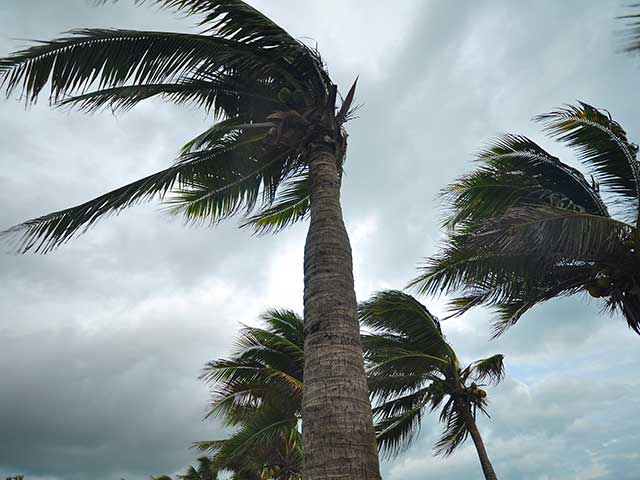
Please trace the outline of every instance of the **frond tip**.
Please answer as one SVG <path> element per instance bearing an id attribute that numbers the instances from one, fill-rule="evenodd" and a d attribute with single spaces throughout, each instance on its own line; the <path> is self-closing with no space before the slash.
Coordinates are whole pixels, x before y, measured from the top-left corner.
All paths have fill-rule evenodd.
<path id="1" fill-rule="evenodd" d="M 474 362 L 471 366 L 471 375 L 478 381 L 487 381 L 494 384 L 494 385 L 499 383 L 503 380 L 505 375 L 504 360 L 504 356 L 501 354 L 497 354 L 490 357 Z"/>

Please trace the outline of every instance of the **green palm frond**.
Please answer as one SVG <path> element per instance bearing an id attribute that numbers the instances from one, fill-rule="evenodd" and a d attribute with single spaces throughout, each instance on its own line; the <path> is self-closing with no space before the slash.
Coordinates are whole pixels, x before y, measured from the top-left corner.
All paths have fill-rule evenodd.
<path id="1" fill-rule="evenodd" d="M 383 403 L 393 398 L 404 395 L 410 392 L 420 389 L 425 382 L 425 378 L 423 374 L 415 373 L 400 375 L 384 375 L 374 374 L 370 369 L 367 378 L 370 395 L 380 403 Z"/>
<path id="2" fill-rule="evenodd" d="M 273 75 L 278 78 L 295 73 L 295 69 L 281 59 L 268 52 L 264 52 L 248 44 L 220 37 L 181 33 L 107 29 L 80 29 L 69 32 L 69 36 L 46 42 L 15 53 L 8 57 L 0 60 L 0 86 L 5 88 L 7 94 L 17 90 L 23 93 L 28 101 L 35 102 L 45 86 L 50 82 L 51 101 L 56 103 L 77 92 L 84 93 L 91 87 L 102 89 L 123 86 L 127 84 L 140 85 L 164 83 L 174 83 L 184 77 L 198 78 L 203 72 L 232 71 L 252 79 Z"/>
<path id="3" fill-rule="evenodd" d="M 597 191 L 589 184 L 581 173 L 552 156 L 530 139 L 522 136 L 508 134 L 496 139 L 478 154 L 478 161 L 483 164 L 479 169 L 462 177 L 442 192 L 453 210 L 445 225 L 454 227 L 461 223 L 475 223 L 500 214 L 509 208 L 525 205 L 540 204 L 588 212 L 597 215 L 608 216 L 607 208 Z"/>
<path id="4" fill-rule="evenodd" d="M 252 47 L 267 55 L 269 59 L 281 61 L 285 71 L 290 84 L 296 88 L 310 88 L 323 98 L 331 89 L 332 83 L 325 69 L 319 53 L 290 36 L 287 32 L 270 19 L 248 4 L 240 0 L 136 0 L 136 4 L 148 2 L 159 5 L 165 8 L 178 10 L 190 15 L 201 15 L 199 25 L 205 28 L 204 33 L 219 37 L 227 38 Z M 109 0 L 96 0 L 96 4 L 104 3 Z"/>
<path id="5" fill-rule="evenodd" d="M 624 50 L 629 53 L 636 53 L 640 52 L 640 4 L 635 4 L 628 6 L 634 9 L 633 13 L 630 13 L 617 18 L 625 21 L 624 42 L 622 46 Z"/>
<path id="6" fill-rule="evenodd" d="M 242 223 L 241 227 L 245 227 L 252 228 L 255 234 L 277 233 L 294 223 L 305 220 L 308 216 L 310 212 L 310 202 L 308 186 L 308 178 L 306 174 L 289 180 L 280 185 L 280 191 L 277 192 L 277 200 L 271 205 L 248 218 Z"/>
<path id="7" fill-rule="evenodd" d="M 452 352 L 442 333 L 439 321 L 419 302 L 415 298 L 400 291 L 389 290 L 377 293 L 369 300 L 360 304 L 358 311 L 360 320 L 363 325 L 381 333 L 388 333 L 401 336 L 400 342 L 404 344 L 403 348 L 408 351 L 413 350 L 441 358 L 451 358 Z M 365 344 L 371 340 L 364 339 Z"/>
<path id="8" fill-rule="evenodd" d="M 137 203 L 149 201 L 155 197 L 163 198 L 171 191 L 184 191 L 195 196 L 192 189 L 194 184 L 206 184 L 208 196 L 205 202 L 201 200 L 191 205 L 180 202 L 176 210 L 185 213 L 187 220 L 198 221 L 197 210 L 211 222 L 217 222 L 234 214 L 242 207 L 252 210 L 265 183 L 274 181 L 265 174 L 272 165 L 265 165 L 250 159 L 262 148 L 260 136 L 247 138 L 241 134 L 229 136 L 218 142 L 216 146 L 207 150 L 184 154 L 173 166 L 107 193 L 80 205 L 30 220 L 5 231 L 1 235 L 17 242 L 16 249 L 22 252 L 33 251 L 46 254 L 78 234 L 85 231 L 101 218 L 118 212 Z"/>
<path id="9" fill-rule="evenodd" d="M 487 358 L 476 361 L 470 367 L 470 374 L 478 381 L 488 381 L 494 384 L 500 383 L 504 377 L 505 373 L 504 362 L 504 355 L 498 354 Z"/>
<path id="10" fill-rule="evenodd" d="M 546 256 L 577 261 L 588 261 L 614 254 L 625 240 L 630 238 L 634 230 L 630 225 L 609 218 L 571 210 L 549 207 L 521 207 L 511 209 L 479 226 L 477 233 L 469 238 L 468 248 L 488 249 L 505 254 L 515 254 L 525 251 L 530 255 L 537 256 L 544 264 Z"/>
<path id="11" fill-rule="evenodd" d="M 260 478 L 263 471 L 276 470 L 289 469 L 300 472 L 301 464 L 296 464 L 301 457 L 297 451 L 301 449 L 301 438 L 296 429 L 297 420 L 289 418 L 279 418 L 278 414 L 263 410 L 260 414 L 253 417 L 229 437 L 223 440 L 198 442 L 193 445 L 211 455 L 213 463 L 221 470 L 233 471 L 241 475 L 253 472 Z"/>
<path id="12" fill-rule="evenodd" d="M 378 448 L 383 455 L 387 458 L 393 457 L 406 450 L 420 430 L 420 424 L 422 417 L 422 409 L 424 405 L 420 404 L 406 411 L 402 415 L 386 417 L 376 422 L 375 429 Z"/>
<path id="13" fill-rule="evenodd" d="M 426 406 L 430 396 L 429 387 L 423 387 L 405 395 L 397 396 L 394 398 L 374 407 L 373 410 L 374 417 L 384 419 L 401 416 L 408 412 L 417 408 L 421 409 Z"/>
<path id="14" fill-rule="evenodd" d="M 185 480 L 218 480 L 218 469 L 210 458 L 205 456 L 198 457 L 198 466 L 197 468 L 190 466 L 185 474 L 177 475 L 177 478 Z"/>
<path id="15" fill-rule="evenodd" d="M 609 114 L 581 101 L 578 106 L 570 106 L 534 118 L 543 123 L 547 132 L 575 149 L 580 160 L 592 170 L 593 174 L 605 188 L 627 200 L 634 220 L 638 220 L 638 199 L 640 195 L 640 169 L 636 157 L 638 146 L 629 142 L 626 133 L 618 122 L 614 121 Z"/>
<path id="16" fill-rule="evenodd" d="M 460 444 L 464 442 L 469 434 L 469 431 L 462 415 L 456 407 L 454 398 L 450 398 L 443 408 L 439 419 L 446 424 L 445 428 L 434 448 L 435 455 L 446 457 L 452 454 Z"/>
<path id="17" fill-rule="evenodd" d="M 169 83 L 151 83 L 117 86 L 66 97 L 57 103 L 57 107 L 74 107 L 88 113 L 96 112 L 105 109 L 112 111 L 128 111 L 144 100 L 156 97 L 179 105 L 183 104 L 201 108 L 207 113 L 212 112 L 217 116 L 238 116 L 241 122 L 243 117 L 249 118 L 254 112 L 264 111 L 264 116 L 277 105 L 278 101 L 275 97 L 277 85 L 266 85 L 258 81 L 243 81 L 235 75 L 218 73 L 214 75 L 202 74 L 196 78 L 180 77 Z"/>

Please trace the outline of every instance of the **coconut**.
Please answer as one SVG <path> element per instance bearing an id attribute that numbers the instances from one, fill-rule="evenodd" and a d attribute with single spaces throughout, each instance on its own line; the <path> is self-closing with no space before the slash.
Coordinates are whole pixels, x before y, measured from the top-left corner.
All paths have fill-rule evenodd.
<path id="1" fill-rule="evenodd" d="M 599 298 L 604 296 L 606 295 L 606 291 L 600 287 L 594 284 L 591 284 L 587 286 L 587 291 L 591 296 L 595 298 Z"/>
<path id="2" fill-rule="evenodd" d="M 283 87 L 278 93 L 278 99 L 283 103 L 288 103 L 291 98 L 292 94 L 291 90 L 286 87 Z"/>

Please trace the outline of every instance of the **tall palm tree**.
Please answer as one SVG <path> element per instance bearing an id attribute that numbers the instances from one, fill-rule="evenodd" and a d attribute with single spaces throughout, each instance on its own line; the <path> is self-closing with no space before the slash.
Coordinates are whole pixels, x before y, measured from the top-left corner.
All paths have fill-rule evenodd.
<path id="1" fill-rule="evenodd" d="M 630 327 L 640 335 L 640 165 L 637 160 L 638 146 L 628 140 L 625 131 L 607 112 L 581 102 L 534 118 L 544 124 L 546 132 L 575 150 L 578 159 L 591 173 L 590 181 L 579 171 L 554 157 L 528 138 L 516 135 L 507 135 L 497 139 L 478 155 L 479 167 L 449 186 L 445 193 L 451 211 L 446 223 L 449 228 L 449 238 L 439 254 L 427 260 L 420 274 L 412 283 L 421 293 L 462 292 L 451 303 L 455 315 L 481 304 L 493 306 L 499 311 L 494 334 L 499 335 L 535 305 L 553 298 L 583 292 L 602 299 L 604 308 L 621 312 Z"/>
<path id="2" fill-rule="evenodd" d="M 48 214 L 13 227 L 5 235 L 16 240 L 18 250 L 48 253 L 105 216 L 155 197 L 167 200 L 172 210 L 190 222 L 214 224 L 237 214 L 243 217 L 242 224 L 260 232 L 275 232 L 293 223 L 310 217 L 304 260 L 304 310 L 306 337 L 304 412 L 305 476 L 310 480 L 321 478 L 379 479 L 379 469 L 359 335 L 353 279 L 351 249 L 342 216 L 340 190 L 347 136 L 343 126 L 350 118 L 355 82 L 338 108 L 338 91 L 318 53 L 294 38 L 261 13 L 240 0 L 146 0 L 151 3 L 198 16 L 201 34 L 103 29 L 77 29 L 63 37 L 41 43 L 0 60 L 0 85 L 8 94 L 19 91 L 27 102 L 35 102 L 48 84 L 52 104 L 75 107 L 85 111 L 130 109 L 145 99 L 155 97 L 180 104 L 193 104 L 212 114 L 213 126 L 187 143 L 172 166 L 72 208 Z"/>
<path id="3" fill-rule="evenodd" d="M 302 412 L 304 352 L 304 330 L 302 318 L 294 312 L 286 310 L 270 310 L 261 316 L 268 328 L 244 328 L 236 345 L 236 349 L 231 358 L 218 360 L 208 363 L 201 378 L 211 385 L 212 401 L 208 416 L 216 415 L 224 419 L 226 425 L 235 429 L 232 435 L 224 440 L 198 442 L 196 446 L 212 455 L 212 461 L 219 469 L 233 472 L 238 480 L 300 480 L 302 472 L 302 449 L 299 426 Z"/>
<path id="4" fill-rule="evenodd" d="M 486 414 L 487 394 L 481 382 L 499 383 L 504 376 L 503 355 L 496 355 L 472 363 L 462 369 L 457 355 L 443 334 L 438 320 L 416 298 L 399 291 L 385 291 L 377 294 L 359 307 L 359 314 L 363 325 L 372 329 L 374 333 L 362 335 L 365 356 L 369 363 L 369 384 L 375 404 L 374 413 L 377 420 L 376 431 L 379 448 L 389 455 L 396 455 L 410 444 L 420 427 L 420 423 L 425 413 L 440 409 L 439 420 L 445 424 L 445 429 L 435 447 L 435 454 L 449 456 L 470 435 L 475 445 L 485 478 L 497 479 L 476 423 L 476 415 L 479 410 Z"/>

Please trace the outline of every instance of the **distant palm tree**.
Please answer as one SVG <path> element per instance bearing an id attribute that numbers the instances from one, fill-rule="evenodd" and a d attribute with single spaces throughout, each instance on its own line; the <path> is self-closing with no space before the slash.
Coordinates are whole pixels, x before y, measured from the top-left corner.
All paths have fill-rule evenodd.
<path id="1" fill-rule="evenodd" d="M 176 476 L 176 478 L 184 480 L 218 480 L 218 470 L 213 463 L 208 457 L 205 456 L 198 458 L 198 468 L 190 466 L 185 474 Z M 163 475 L 158 477 L 152 477 L 152 480 L 172 480 L 170 476 Z"/>
<path id="2" fill-rule="evenodd" d="M 578 159 L 592 175 L 589 182 L 579 171 L 556 158 L 525 136 L 506 135 L 496 140 L 478 155 L 480 167 L 456 181 L 445 192 L 451 212 L 446 224 L 449 228 L 449 239 L 439 254 L 427 260 L 420 274 L 412 283 L 421 293 L 462 292 L 451 304 L 455 314 L 460 314 L 475 306 L 483 304 L 496 307 L 500 314 L 494 328 L 496 336 L 515 323 L 533 306 L 547 300 L 586 291 L 592 296 L 603 299 L 605 308 L 620 311 L 632 329 L 640 335 L 640 165 L 637 159 L 638 146 L 628 140 L 624 129 L 605 111 L 580 103 L 535 118 L 544 124 L 546 131 L 577 151 Z"/>
<path id="3" fill-rule="evenodd" d="M 304 353 L 304 335 L 303 320 L 294 312 L 287 310 L 270 310 L 261 316 L 268 328 L 244 328 L 237 343 L 237 347 L 231 358 L 218 360 L 208 363 L 202 377 L 211 387 L 213 398 L 208 416 L 219 415 L 227 425 L 235 429 L 234 433 L 225 440 L 198 442 L 196 446 L 212 455 L 212 463 L 220 469 L 233 472 L 237 479 L 276 480 L 299 480 L 302 473 L 302 442 L 299 428 L 302 411 Z"/>
<path id="4" fill-rule="evenodd" d="M 21 92 L 27 102 L 34 102 L 49 83 L 52 104 L 77 107 L 83 110 L 127 110 L 154 96 L 174 103 L 195 105 L 212 114 L 213 126 L 186 144 L 174 165 L 79 205 L 22 223 L 5 233 L 18 241 L 17 250 L 46 253 L 63 244 L 101 218 L 151 198 L 167 199 L 172 210 L 190 222 L 215 224 L 234 215 L 243 215 L 243 224 L 259 232 L 279 231 L 290 224 L 310 217 L 304 260 L 304 313 L 307 331 L 304 441 L 306 445 L 305 477 L 309 479 L 324 478 L 374 479 L 380 477 L 359 335 L 350 243 L 342 218 L 340 188 L 348 138 L 343 126 L 351 118 L 355 82 L 338 108 L 338 88 L 331 80 L 318 53 L 292 37 L 264 15 L 240 0 L 147 0 L 152 3 L 198 16 L 203 33 L 197 34 L 101 29 L 77 29 L 64 37 L 36 45 L 0 60 L 0 86 L 10 92 Z M 325 358 L 333 358 L 332 369 L 326 369 Z"/>
<path id="5" fill-rule="evenodd" d="M 475 421 L 478 410 L 486 414 L 487 394 L 481 382 L 499 383 L 504 376 L 503 355 L 497 355 L 477 361 L 462 369 L 457 355 L 442 333 L 439 321 L 415 298 L 399 291 L 385 291 L 377 294 L 359 307 L 361 323 L 375 332 L 363 335 L 363 344 L 369 367 L 369 384 L 374 404 L 374 415 L 377 421 L 376 430 L 379 448 L 389 455 L 396 455 L 410 444 L 419 429 L 422 418 L 426 413 L 440 409 L 439 420 L 447 425 L 435 447 L 436 455 L 449 456 L 470 435 L 475 445 L 485 478 L 497 479 Z"/>

